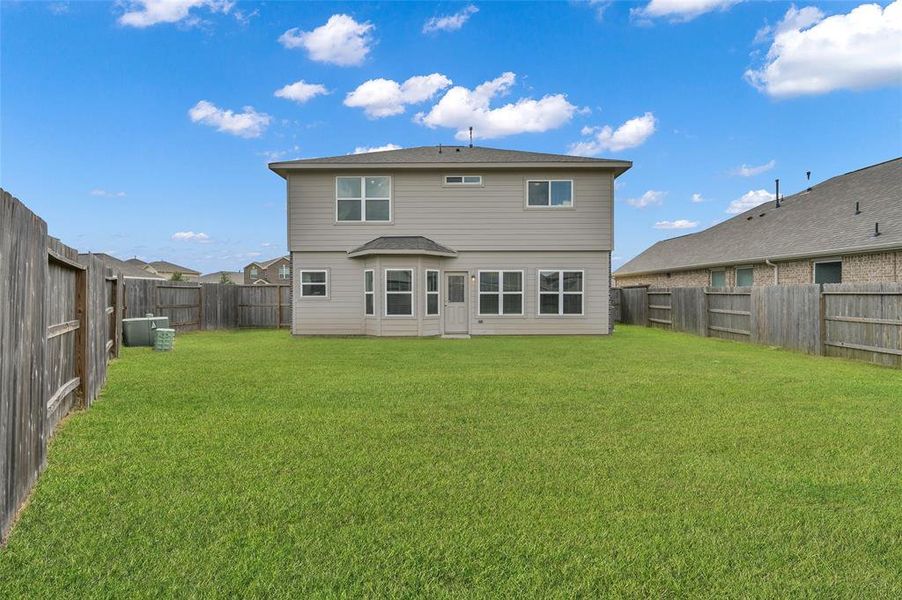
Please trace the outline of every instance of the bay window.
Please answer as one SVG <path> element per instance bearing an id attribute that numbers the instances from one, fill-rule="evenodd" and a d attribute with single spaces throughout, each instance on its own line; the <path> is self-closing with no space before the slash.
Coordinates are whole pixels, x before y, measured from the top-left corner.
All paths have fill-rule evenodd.
<path id="1" fill-rule="evenodd" d="M 439 315 L 439 270 L 426 270 L 425 276 L 426 282 L 425 288 L 426 298 L 426 315 Z"/>
<path id="2" fill-rule="evenodd" d="M 385 316 L 413 316 L 413 271 L 409 269 L 385 269 Z"/>

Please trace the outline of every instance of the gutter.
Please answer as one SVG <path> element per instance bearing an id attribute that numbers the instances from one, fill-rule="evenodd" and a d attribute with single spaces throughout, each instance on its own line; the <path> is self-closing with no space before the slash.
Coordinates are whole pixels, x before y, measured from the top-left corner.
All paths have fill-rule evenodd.
<path id="1" fill-rule="evenodd" d="M 666 272 L 706 269 L 727 266 L 744 265 L 756 263 L 764 263 L 777 261 L 782 262 L 812 258 L 866 254 L 896 250 L 902 250 L 902 242 L 894 242 L 885 244 L 866 247 L 859 247 L 843 248 L 804 253 L 780 255 L 768 257 L 744 258 L 739 260 L 703 263 L 694 265 L 688 265 L 658 268 L 652 270 L 623 272 L 617 271 L 613 275 L 622 277 L 654 274 Z"/>
<path id="2" fill-rule="evenodd" d="M 778 276 L 779 272 L 779 268 L 777 264 L 773 263 L 768 259 L 765 259 L 765 264 L 773 268 L 774 278 L 774 285 L 779 285 L 779 278 Z"/>

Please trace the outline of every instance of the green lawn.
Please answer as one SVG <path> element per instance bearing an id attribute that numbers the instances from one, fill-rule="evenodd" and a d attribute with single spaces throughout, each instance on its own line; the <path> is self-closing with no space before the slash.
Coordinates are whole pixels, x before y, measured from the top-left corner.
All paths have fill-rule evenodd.
<path id="1" fill-rule="evenodd" d="M 625 326 L 612 337 L 479 338 L 470 340 L 299 339 L 274 331 L 182 335 L 170 355 L 128 348 L 112 367 L 108 387 L 92 408 L 69 419 L 52 440 L 48 466 L 0 558 L 0 598 L 212 596 L 562 596 L 901 597 L 902 581 L 902 372 L 868 365 Z"/>

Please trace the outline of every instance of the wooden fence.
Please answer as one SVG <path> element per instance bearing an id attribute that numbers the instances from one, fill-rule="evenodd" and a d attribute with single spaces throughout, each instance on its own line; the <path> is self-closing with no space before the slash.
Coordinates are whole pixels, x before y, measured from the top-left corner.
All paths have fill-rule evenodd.
<path id="1" fill-rule="evenodd" d="M 90 255 L 79 257 L 77 251 L 48 236 L 46 223 L 8 193 L 0 189 L 0 540 L 4 540 L 17 511 L 28 495 L 45 463 L 47 442 L 57 424 L 71 409 L 88 407 L 98 395 L 106 379 L 108 359 L 118 355 L 124 302 L 122 276 L 109 271 L 97 257 Z"/>
<path id="2" fill-rule="evenodd" d="M 902 284 L 890 283 L 714 288 L 622 288 L 617 291 L 621 322 L 728 339 L 783 347 L 812 354 L 852 358 L 889 366 L 902 367 Z"/>
<path id="3" fill-rule="evenodd" d="M 152 280 L 129 280 L 127 284 L 126 317 L 140 317 L 149 313 L 170 318 L 170 326 L 181 332 L 187 331 L 240 328 L 272 328 L 291 327 L 291 288 L 287 285 L 237 285 L 233 284 L 176 282 Z"/>

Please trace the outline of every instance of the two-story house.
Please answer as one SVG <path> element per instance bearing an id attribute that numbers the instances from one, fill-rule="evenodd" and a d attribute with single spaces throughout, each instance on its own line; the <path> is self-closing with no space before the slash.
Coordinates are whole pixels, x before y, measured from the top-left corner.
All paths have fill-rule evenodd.
<path id="1" fill-rule="evenodd" d="M 245 266 L 243 272 L 243 280 L 246 285 L 277 284 L 289 285 L 291 282 L 290 256 L 281 256 L 276 258 L 263 261 L 254 261 Z"/>
<path id="2" fill-rule="evenodd" d="M 292 333 L 297 334 L 355 334 L 381 336 L 457 336 L 495 334 L 609 334 L 609 301 L 614 179 L 631 167 L 631 162 L 474 147 L 438 146 L 271 163 L 269 167 L 287 181 L 288 238 L 294 277 Z"/>

